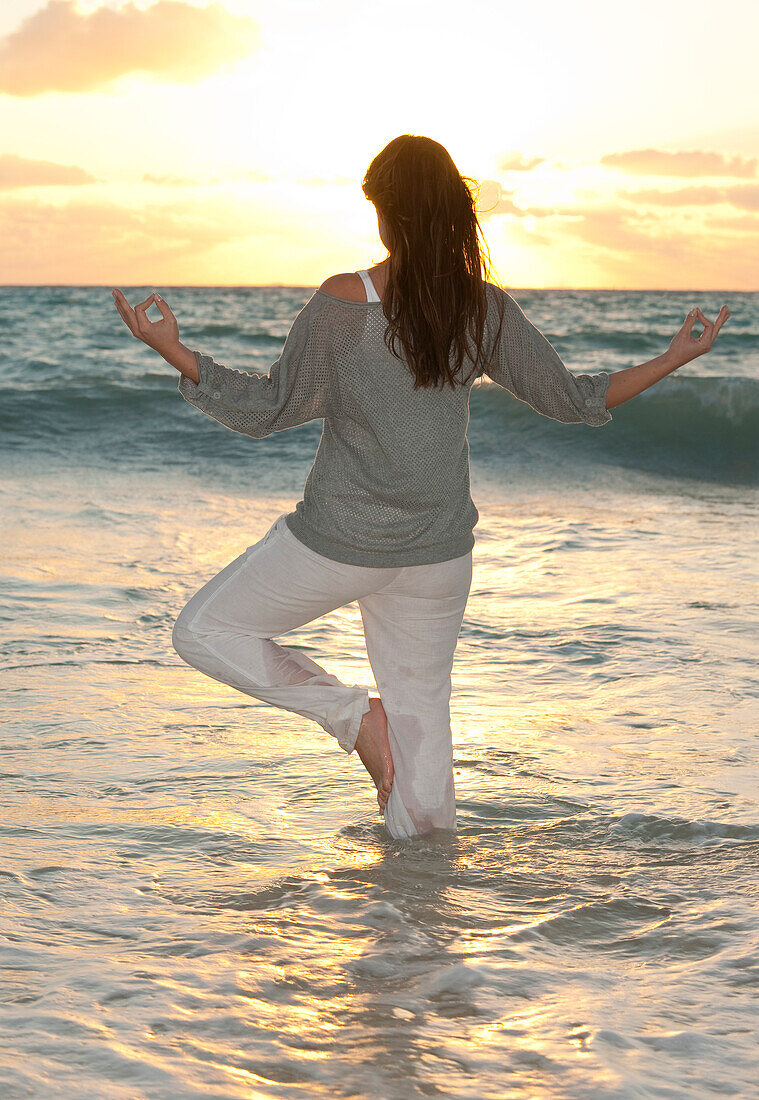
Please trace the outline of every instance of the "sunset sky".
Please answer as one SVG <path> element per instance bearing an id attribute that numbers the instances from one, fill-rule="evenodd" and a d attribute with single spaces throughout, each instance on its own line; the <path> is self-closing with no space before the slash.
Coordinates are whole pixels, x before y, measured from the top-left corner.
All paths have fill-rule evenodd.
<path id="1" fill-rule="evenodd" d="M 513 287 L 598 287 L 759 290 L 759 5 L 754 1 L 639 0 L 633 6 L 592 0 L 465 0 L 431 3 L 414 0 L 140 0 L 1 0 L 0 19 L 0 280 L 3 284 L 192 285 L 317 285 L 332 273 L 370 266 L 384 258 L 373 207 L 361 193 L 361 179 L 372 156 L 399 133 L 425 134 L 445 144 L 462 174 L 478 179 L 480 218 L 498 282 Z"/>

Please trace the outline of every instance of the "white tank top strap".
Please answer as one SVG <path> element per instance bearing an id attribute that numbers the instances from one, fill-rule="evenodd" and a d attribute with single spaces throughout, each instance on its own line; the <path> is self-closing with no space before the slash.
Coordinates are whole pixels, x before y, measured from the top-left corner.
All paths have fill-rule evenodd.
<path id="1" fill-rule="evenodd" d="M 367 301 L 370 302 L 379 302 L 381 300 L 375 288 L 367 269 L 363 269 L 356 272 L 361 278 L 366 289 Z"/>

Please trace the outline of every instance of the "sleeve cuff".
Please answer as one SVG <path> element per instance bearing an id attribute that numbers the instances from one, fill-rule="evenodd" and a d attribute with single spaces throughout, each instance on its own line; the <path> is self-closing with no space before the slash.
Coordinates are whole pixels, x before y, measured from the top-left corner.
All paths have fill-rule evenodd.
<path id="1" fill-rule="evenodd" d="M 610 375 L 607 371 L 596 374 L 584 376 L 586 380 L 582 388 L 583 395 L 582 410 L 581 414 L 585 424 L 592 426 L 602 426 L 611 421 L 612 417 L 610 412 L 606 407 L 606 397 L 609 385 Z"/>
<path id="2" fill-rule="evenodd" d="M 186 375 L 180 374 L 178 381 L 178 389 L 185 399 L 192 403 L 201 398 L 213 398 L 212 357 L 193 349 L 198 370 L 199 380 L 197 384 Z"/>

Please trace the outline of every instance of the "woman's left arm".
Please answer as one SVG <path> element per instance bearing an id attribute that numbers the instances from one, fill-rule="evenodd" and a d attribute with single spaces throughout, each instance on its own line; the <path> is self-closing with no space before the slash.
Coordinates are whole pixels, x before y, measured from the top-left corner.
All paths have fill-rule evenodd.
<path id="1" fill-rule="evenodd" d="M 637 395 L 691 360 L 710 351 L 718 332 L 730 315 L 727 306 L 723 304 L 715 321 L 711 323 L 698 307 L 690 311 L 681 327 L 673 338 L 666 352 L 646 362 L 610 373 L 606 401 L 607 409 L 613 408 Z M 703 331 L 697 338 L 692 331 L 697 320 L 703 325 Z"/>
<path id="2" fill-rule="evenodd" d="M 492 360 L 484 371 L 489 377 L 541 414 L 564 423 L 585 423 L 591 426 L 601 426 L 612 420 L 610 410 L 640 393 L 685 363 L 710 350 L 718 331 L 730 315 L 726 306 L 722 307 L 716 321 L 710 323 L 698 307 L 692 310 L 664 353 L 649 361 L 616 371 L 603 371 L 593 374 L 574 374 L 568 370 L 559 354 L 542 332 L 529 320 L 511 295 L 502 290 L 502 304 L 505 309 L 500 336 Z M 692 329 L 698 319 L 705 328 L 699 337 L 694 337 Z"/>

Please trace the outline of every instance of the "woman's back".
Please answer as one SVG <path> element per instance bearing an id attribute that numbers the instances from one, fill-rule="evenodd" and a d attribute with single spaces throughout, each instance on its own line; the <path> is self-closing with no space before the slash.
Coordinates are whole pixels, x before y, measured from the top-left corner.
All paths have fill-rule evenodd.
<path id="1" fill-rule="evenodd" d="M 414 389 L 414 377 L 407 364 L 394 356 L 385 343 L 387 325 L 380 297 L 367 271 L 359 272 L 369 296 L 364 302 L 337 298 L 319 288 L 314 295 L 315 315 L 309 354 L 321 357 L 334 378 L 339 407 L 335 415 L 326 416 L 319 447 L 299 505 L 287 517 L 288 526 L 299 539 L 323 554 L 351 564 L 399 566 L 446 560 L 467 552 L 474 543 L 472 531 L 479 517 L 470 495 L 467 433 L 469 386 Z"/>
<path id="2" fill-rule="evenodd" d="M 376 287 L 373 301 L 344 299 L 318 288 L 294 320 L 281 355 L 267 376 L 251 375 L 225 367 L 197 351 L 199 385 L 181 376 L 178 389 L 189 402 L 232 429 L 257 438 L 318 418 L 324 421 L 318 450 L 301 499 L 286 517 L 288 527 L 303 544 L 334 560 L 354 565 L 397 567 L 446 561 L 464 554 L 474 546 L 473 529 L 480 517 L 470 495 L 468 439 L 469 397 L 474 377 L 471 360 L 462 362 L 459 385 L 418 386 L 408 361 L 392 352 L 386 342 L 388 323 Z M 603 424 L 611 418 L 604 405 L 608 374 L 572 376 L 550 343 L 530 322 L 508 293 L 485 281 L 488 306 L 484 337 L 484 370 L 489 377 L 545 415 L 569 423 Z"/>

